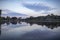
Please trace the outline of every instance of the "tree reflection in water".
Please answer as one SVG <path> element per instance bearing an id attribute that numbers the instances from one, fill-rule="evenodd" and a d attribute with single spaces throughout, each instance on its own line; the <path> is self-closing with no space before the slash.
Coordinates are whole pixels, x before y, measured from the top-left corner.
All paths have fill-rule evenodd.
<path id="1" fill-rule="evenodd" d="M 41 26 L 45 25 L 47 27 L 52 29 L 56 28 L 60 26 L 60 22 L 58 23 L 49 23 L 51 22 L 47 23 L 49 22 L 43 23 L 45 22 L 41 23 L 43 22 L 39 23 L 41 22 L 27 22 L 25 23 L 29 23 L 31 27 L 33 24 L 41 25 Z M 18 24 L 16 23 L 21 24 L 21 21 L 13 21 L 9 22 L 2 22 L 1 24 L 7 23 L 5 24 L 9 25 L 11 23 L 12 24 L 16 24 L 14 25 Z"/>
<path id="2" fill-rule="evenodd" d="M 53 29 L 59 27 L 60 27 L 60 23 L 50 23 L 46 22 L 48 23 L 44 23 L 36 22 L 38 23 L 34 22 L 27 22 L 25 23 L 29 23 L 31 27 L 34 23 L 35 24 L 43 26 L 44 25 L 48 28 Z M 7 22 L 3 21 L 5 22 L 0 23 L 0 36 L 1 34 L 1 25 L 7 23 L 5 24 L 10 25 L 10 23 L 15 25 L 18 24 L 16 23 L 21 24 L 21 21 L 15 21 Z"/>
<path id="3" fill-rule="evenodd" d="M 41 26 L 45 25 L 47 27 L 52 29 L 56 28 L 60 26 L 60 23 L 51 23 L 45 22 L 47 23 L 43 23 L 37 22 L 39 23 L 29 22 L 30 26 L 32 26 L 34 24 L 41 25 Z"/>
<path id="4" fill-rule="evenodd" d="M 1 23 L 0 25 L 0 36 L 1 34 Z"/>
<path id="5" fill-rule="evenodd" d="M 38 40 L 36 38 L 44 39 L 46 35 L 49 36 L 51 35 L 49 34 L 47 34 L 46 31 L 40 32 L 41 31 L 36 31 L 36 30 L 32 32 L 27 32 L 29 33 L 22 35 L 24 36 L 20 36 L 22 37 L 18 39 L 21 39 L 31 37 L 33 37 L 31 38 Z M 60 26 L 60 23 L 44 23 L 36 22 L 38 23 L 34 22 L 36 23 L 32 22 L 25 22 L 31 24 L 29 26 L 32 26 L 34 24 L 41 25 L 42 28 L 44 25 L 48 28 L 52 29 L 56 28 Z M 8 25 L 12 24 L 17 25 L 15 24 L 21 24 L 21 21 L 13 21 L 9 22 L 4 22 L 0 24 L 0 36 L 1 34 L 1 25 L 2 25 L 6 23 Z M 20 29 L 18 32 L 21 31 Z M 23 23 L 23 25 L 24 25 L 24 24 Z M 14 27 L 15 27 L 15 26 L 14 25 Z M 16 26 L 16 27 L 17 27 L 18 26 Z M 25 27 L 24 26 L 24 28 L 25 28 Z M 27 28 L 28 28 L 28 27 L 27 26 Z M 29 27 L 29 28 L 30 28 L 31 27 Z M 15 31 L 15 30 L 14 29 L 14 31 Z M 49 33 L 49 32 L 48 31 L 48 33 Z M 45 33 L 46 33 L 46 34 L 45 35 Z M 18 34 L 17 33 L 17 35 L 18 35 Z M 36 36 L 36 34 L 37 34 L 37 35 Z M 59 37 L 60 37 L 60 36 L 59 35 Z M 8 38 L 8 37 L 7 36 L 7 38 Z M 47 38 L 47 37 L 46 36 L 46 38 Z M 49 38 L 48 37 L 48 39 L 49 39 Z"/>

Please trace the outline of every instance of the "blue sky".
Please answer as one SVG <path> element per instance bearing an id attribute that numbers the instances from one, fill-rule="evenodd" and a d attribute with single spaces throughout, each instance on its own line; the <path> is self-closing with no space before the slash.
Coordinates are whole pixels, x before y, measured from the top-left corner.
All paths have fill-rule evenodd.
<path id="1" fill-rule="evenodd" d="M 31 16 L 44 16 L 52 13 L 56 15 L 60 15 L 60 0 L 0 0 L 0 9 L 4 10 L 8 9 L 6 10 L 11 10 L 11 11 L 24 14 Z M 3 11 L 3 13 L 4 13 L 4 12 Z"/>

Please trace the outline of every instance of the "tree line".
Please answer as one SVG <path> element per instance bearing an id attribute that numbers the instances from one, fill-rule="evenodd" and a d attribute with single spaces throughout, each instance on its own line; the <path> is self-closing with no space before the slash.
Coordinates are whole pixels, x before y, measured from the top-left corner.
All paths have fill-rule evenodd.
<path id="1" fill-rule="evenodd" d="M 34 17 L 32 16 L 28 18 L 24 19 L 23 20 L 23 21 L 32 22 L 60 22 L 60 16 L 52 14 L 51 15 L 43 16 Z"/>
<path id="2" fill-rule="evenodd" d="M 35 17 L 31 16 L 28 18 L 22 19 L 20 16 L 19 18 L 15 17 L 8 17 L 10 16 L 5 17 L 1 17 L 1 11 L 3 10 L 0 10 L 0 23 L 3 22 L 13 22 L 18 21 L 31 22 L 60 22 L 60 16 L 52 14 L 50 15 L 45 16 L 41 16 Z"/>

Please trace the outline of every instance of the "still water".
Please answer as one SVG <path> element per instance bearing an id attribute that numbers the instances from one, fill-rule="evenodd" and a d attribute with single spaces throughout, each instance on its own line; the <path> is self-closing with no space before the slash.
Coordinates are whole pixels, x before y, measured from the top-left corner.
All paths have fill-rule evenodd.
<path id="1" fill-rule="evenodd" d="M 7 23 L 1 24 L 0 31 L 0 40 L 60 40 L 60 26 L 52 27 L 50 24 L 49 26 L 43 25 L 33 24 L 22 22 L 15 24 L 10 23 L 8 24 L 9 23 L 5 24 Z"/>

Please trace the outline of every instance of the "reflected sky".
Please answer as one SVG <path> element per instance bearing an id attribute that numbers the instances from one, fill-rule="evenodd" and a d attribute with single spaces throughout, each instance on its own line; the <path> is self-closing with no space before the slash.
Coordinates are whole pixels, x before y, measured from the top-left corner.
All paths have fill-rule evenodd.
<path id="1" fill-rule="evenodd" d="M 26 22 L 21 22 L 21 24 L 15 24 L 17 25 L 12 24 L 8 25 L 6 24 L 2 24 L 1 27 L 1 32 L 0 39 L 4 39 L 2 40 L 6 39 L 10 40 L 8 39 L 17 39 L 15 40 L 20 39 L 27 39 L 25 40 L 32 39 L 30 40 L 35 39 L 43 39 L 41 40 L 47 39 L 45 40 L 52 39 L 59 39 L 60 35 L 60 30 L 59 32 L 60 28 L 60 27 L 52 29 L 49 28 L 44 25 L 43 26 L 35 24 L 34 23 L 31 27 L 30 24 L 24 23 Z"/>

